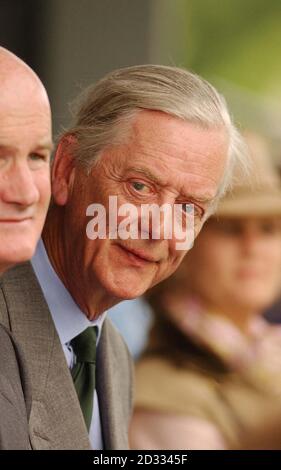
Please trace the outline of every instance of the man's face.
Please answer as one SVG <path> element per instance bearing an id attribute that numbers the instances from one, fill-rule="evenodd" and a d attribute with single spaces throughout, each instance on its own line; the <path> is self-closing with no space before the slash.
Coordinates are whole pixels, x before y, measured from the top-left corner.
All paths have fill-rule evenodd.
<path id="1" fill-rule="evenodd" d="M 49 164 L 51 144 L 51 123 L 49 106 L 45 93 L 27 80 L 20 89 L 12 86 L 2 87 L 0 98 L 0 273 L 9 267 L 16 263 L 25 261 L 32 256 L 42 229 L 50 197 L 50 175 Z"/>
<path id="2" fill-rule="evenodd" d="M 98 163 L 87 177 L 83 170 L 74 168 L 69 179 L 67 199 L 65 195 L 65 183 L 58 180 L 55 169 L 54 174 L 54 193 L 57 204 L 65 205 L 64 216 L 64 271 L 67 275 L 68 286 L 75 298 L 83 298 L 89 309 L 89 299 L 94 290 L 101 288 L 110 296 L 122 300 L 136 297 L 174 272 L 186 253 L 176 249 L 176 239 L 102 239 L 90 240 L 86 235 L 86 227 L 89 219 L 86 215 L 86 208 L 93 203 L 100 203 L 108 209 L 108 196 L 117 195 L 118 207 L 125 203 L 130 203 L 140 208 L 140 204 L 180 204 L 193 203 L 195 207 L 195 226 L 198 233 L 202 225 L 202 218 L 215 197 L 224 172 L 227 152 L 227 140 L 224 130 L 207 130 L 159 112 L 141 111 L 133 122 L 130 136 L 125 144 L 109 148 L 103 152 Z M 62 159 L 67 159 L 67 155 L 60 155 Z"/>

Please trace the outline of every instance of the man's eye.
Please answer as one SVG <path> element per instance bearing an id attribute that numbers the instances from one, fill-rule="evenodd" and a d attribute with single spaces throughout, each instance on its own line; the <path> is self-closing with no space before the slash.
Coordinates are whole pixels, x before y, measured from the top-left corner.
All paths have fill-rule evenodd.
<path id="1" fill-rule="evenodd" d="M 33 153 L 29 155 L 29 158 L 33 161 L 43 160 L 43 161 L 47 160 L 47 156 L 43 154 Z"/>
<path id="2" fill-rule="evenodd" d="M 49 163 L 50 158 L 49 154 L 42 153 L 38 153 L 34 152 L 36 153 L 31 153 L 28 158 L 29 158 L 29 165 L 31 169 L 40 169 L 41 167 L 45 167 L 45 165 Z"/>
<path id="3" fill-rule="evenodd" d="M 195 208 L 194 204 L 188 203 L 184 203 L 183 205 L 182 203 L 182 208 L 183 212 L 185 212 L 187 214 L 191 214 L 193 211 L 196 212 L 196 208 Z"/>
<path id="4" fill-rule="evenodd" d="M 133 182 L 132 185 L 135 190 L 138 191 L 144 192 L 146 189 L 146 192 L 149 188 L 144 183 L 138 182 Z"/>
<path id="5" fill-rule="evenodd" d="M 180 206 L 182 206 L 182 210 L 185 215 L 187 216 L 191 216 L 198 220 L 198 219 L 201 220 L 204 214 L 204 211 L 200 208 L 192 203 L 184 203 Z"/>

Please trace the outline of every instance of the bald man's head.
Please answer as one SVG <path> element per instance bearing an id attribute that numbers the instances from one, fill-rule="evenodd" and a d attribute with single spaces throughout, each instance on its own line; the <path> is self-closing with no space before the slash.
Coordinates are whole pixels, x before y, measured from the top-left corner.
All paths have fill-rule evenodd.
<path id="1" fill-rule="evenodd" d="M 1 74 L 0 78 L 1 80 L 5 77 L 9 78 L 14 71 L 21 73 L 21 72 L 25 73 L 31 77 L 43 86 L 40 81 L 40 80 L 33 70 L 22 60 L 10 51 L 0 46 L 0 60 Z"/>
<path id="2" fill-rule="evenodd" d="M 33 254 L 42 229 L 50 197 L 50 173 L 49 166 L 52 143 L 51 130 L 51 115 L 49 102 L 45 88 L 36 74 L 21 60 L 13 54 L 0 46 L 0 241 L 0 273 L 14 264 L 29 259 Z"/>
<path id="3" fill-rule="evenodd" d="M 51 113 L 50 106 L 46 90 L 39 78 L 29 66 L 11 52 L 0 46 L 0 103 L 3 101 L 8 100 L 11 107 L 14 101 L 18 102 L 19 101 L 23 103 L 28 101 L 30 106 L 34 104 L 39 104 L 50 119 Z"/>

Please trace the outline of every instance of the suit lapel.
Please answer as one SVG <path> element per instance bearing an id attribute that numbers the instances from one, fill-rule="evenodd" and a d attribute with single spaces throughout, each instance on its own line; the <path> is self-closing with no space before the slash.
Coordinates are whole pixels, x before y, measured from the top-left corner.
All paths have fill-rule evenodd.
<path id="1" fill-rule="evenodd" d="M 36 449 L 90 449 L 90 445 L 87 432 L 77 397 L 60 342 L 53 323 L 49 310 L 38 282 L 30 264 L 26 263 L 11 270 L 3 277 L 2 288 L 9 317 L 10 328 L 23 350 L 27 364 L 32 384 L 32 406 L 30 420 L 30 429 L 32 446 Z"/>
<path id="2" fill-rule="evenodd" d="M 113 449 L 124 449 L 128 448 L 127 424 L 126 413 L 128 406 L 126 402 L 126 396 L 122 396 L 122 370 L 117 360 L 116 350 L 114 350 L 110 333 L 111 326 L 109 320 L 104 321 L 102 332 L 97 351 L 97 392 L 98 396 L 103 432 L 104 444 L 104 448 L 108 450 Z M 127 384 L 127 377 L 125 383 Z"/>

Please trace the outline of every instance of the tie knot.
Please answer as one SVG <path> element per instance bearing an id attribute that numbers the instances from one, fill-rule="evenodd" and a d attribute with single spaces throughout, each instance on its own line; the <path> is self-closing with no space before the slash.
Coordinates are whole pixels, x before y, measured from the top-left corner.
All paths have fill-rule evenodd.
<path id="1" fill-rule="evenodd" d="M 89 327 L 81 333 L 72 340 L 71 343 L 78 362 L 82 363 L 83 362 L 91 363 L 95 363 L 96 359 L 96 347 L 97 327 Z"/>

